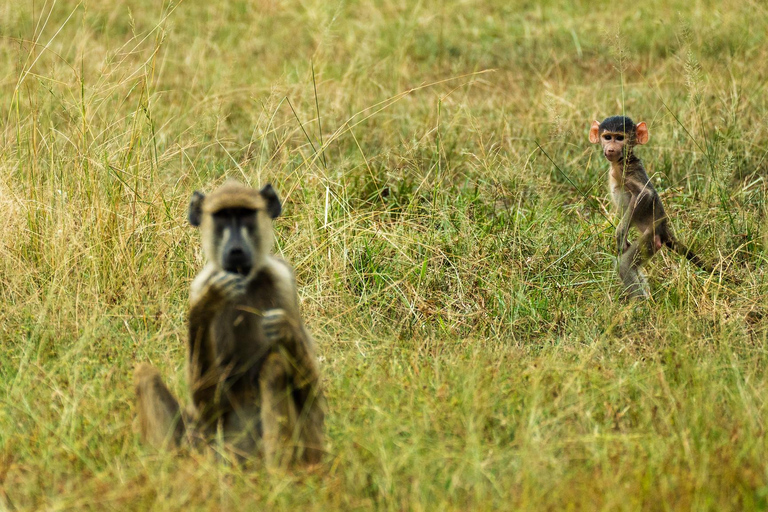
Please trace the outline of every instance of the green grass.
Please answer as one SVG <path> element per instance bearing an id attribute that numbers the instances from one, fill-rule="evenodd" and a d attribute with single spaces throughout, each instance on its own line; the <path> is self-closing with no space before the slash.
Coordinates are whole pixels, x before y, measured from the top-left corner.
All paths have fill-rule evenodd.
<path id="1" fill-rule="evenodd" d="M 0 5 L 0 492 L 0 510 L 78 509 L 525 510 L 746 510 L 768 508 L 766 275 L 768 144 L 768 10 L 761 2 L 651 1 L 613 4 L 463 0 L 247 1 L 2 1 Z M 156 454 L 133 435 L 132 367 L 143 360 L 158 365 L 172 389 L 186 399 L 184 348 L 188 284 L 203 263 L 197 235 L 185 222 L 187 201 L 194 189 L 210 190 L 229 176 L 257 185 L 272 182 L 285 201 L 285 215 L 276 222 L 278 252 L 295 265 L 304 314 L 317 342 L 328 398 L 328 455 L 321 469 L 271 474 L 257 461 L 245 467 L 227 466 L 206 453 Z M 650 125 L 651 141 L 639 150 L 683 240 L 718 268 L 708 276 L 666 251 L 648 265 L 654 300 L 634 304 L 622 299 L 612 257 L 615 216 L 607 194 L 607 165 L 586 138 L 590 121 L 623 112 Z"/>

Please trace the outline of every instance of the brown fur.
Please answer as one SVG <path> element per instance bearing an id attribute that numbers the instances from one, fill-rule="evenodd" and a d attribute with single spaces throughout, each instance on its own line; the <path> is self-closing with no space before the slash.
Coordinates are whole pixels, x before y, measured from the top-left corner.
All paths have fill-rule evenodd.
<path id="1" fill-rule="evenodd" d="M 652 184 L 641 161 L 633 152 L 635 145 L 647 143 L 649 133 L 645 123 L 634 124 L 630 118 L 615 116 L 600 122 L 594 121 L 590 130 L 590 143 L 600 143 L 605 157 L 610 163 L 609 183 L 613 200 L 619 210 L 621 217 L 616 233 L 616 240 L 619 257 L 619 274 L 629 296 L 647 299 L 649 295 L 641 266 L 664 246 L 671 248 L 704 270 L 711 271 L 702 261 L 675 237 L 660 198 Z M 634 226 L 641 233 L 640 238 L 633 243 L 628 240 L 629 229 Z"/>
<path id="2" fill-rule="evenodd" d="M 312 341 L 302 323 L 294 278 L 290 265 L 270 255 L 272 236 L 271 219 L 280 213 L 279 201 L 269 185 L 259 192 L 230 181 L 207 197 L 195 192 L 190 207 L 190 223 L 199 225 L 208 262 L 192 284 L 190 294 L 188 359 L 188 377 L 192 400 L 190 411 L 184 415 L 155 368 L 145 364 L 138 365 L 135 372 L 138 429 L 145 441 L 156 446 L 179 445 L 187 432 L 211 441 L 217 431 L 222 433 L 226 446 L 241 458 L 263 453 L 269 465 L 285 465 L 295 461 L 318 463 L 322 457 L 324 413 L 320 377 L 312 350 Z M 250 256 L 253 266 L 246 276 L 224 270 L 227 244 L 246 231 L 248 235 L 239 240 Z M 255 209 L 255 219 L 248 224 L 231 223 L 238 229 L 219 229 L 211 215 L 218 212 L 225 216 L 248 216 Z"/>

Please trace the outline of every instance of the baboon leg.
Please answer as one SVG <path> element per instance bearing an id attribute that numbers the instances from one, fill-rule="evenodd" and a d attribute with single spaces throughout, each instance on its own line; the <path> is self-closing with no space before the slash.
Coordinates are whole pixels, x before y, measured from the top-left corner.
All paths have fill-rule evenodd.
<path id="1" fill-rule="evenodd" d="M 293 458 L 294 447 L 292 442 L 295 432 L 297 413 L 291 390 L 290 366 L 279 353 L 272 353 L 267 359 L 262 367 L 259 380 L 261 400 L 261 413 L 265 459 L 269 466 L 287 466 Z"/>
<path id="2" fill-rule="evenodd" d="M 640 268 L 622 268 L 620 265 L 619 273 L 624 285 L 624 291 L 630 298 L 645 299 L 650 298 L 650 294 L 648 290 L 648 284 L 644 274 Z"/>
<path id="3" fill-rule="evenodd" d="M 323 396 L 319 390 L 312 392 L 308 398 L 304 401 L 303 408 L 299 415 L 300 439 L 298 448 L 300 460 L 310 464 L 315 464 L 320 462 L 323 454 L 324 436 L 324 419 Z"/>
<path id="4" fill-rule="evenodd" d="M 619 260 L 619 274 L 625 288 L 626 293 L 633 298 L 647 299 L 650 295 L 647 282 L 643 273 L 640 267 L 656 252 L 656 240 L 653 232 L 649 231 L 636 240 L 621 256 Z"/>
<path id="5" fill-rule="evenodd" d="M 137 409 L 136 428 L 140 434 L 143 441 L 159 449 L 178 445 L 184 435 L 185 428 L 178 403 L 164 383 L 158 370 L 149 364 L 143 363 L 137 366 L 134 372 L 134 385 L 137 398 Z"/>
<path id="6" fill-rule="evenodd" d="M 258 453 L 261 435 L 261 415 L 258 401 L 258 397 L 253 397 L 247 404 L 239 405 L 237 409 L 226 414 L 223 424 L 224 432 L 224 440 L 230 450 L 236 454 L 242 460 L 248 459 Z"/>

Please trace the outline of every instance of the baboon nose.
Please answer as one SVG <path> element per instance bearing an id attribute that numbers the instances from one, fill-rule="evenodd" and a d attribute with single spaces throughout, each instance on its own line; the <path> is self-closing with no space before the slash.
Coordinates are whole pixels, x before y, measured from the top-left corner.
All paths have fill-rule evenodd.
<path id="1" fill-rule="evenodd" d="M 232 248 L 226 255 L 224 263 L 224 270 L 243 275 L 247 275 L 250 271 L 252 265 L 248 253 L 241 248 Z"/>

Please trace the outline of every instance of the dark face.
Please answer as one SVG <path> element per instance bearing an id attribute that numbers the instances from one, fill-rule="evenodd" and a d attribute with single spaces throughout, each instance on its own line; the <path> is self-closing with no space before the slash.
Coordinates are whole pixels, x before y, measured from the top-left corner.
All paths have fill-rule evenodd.
<path id="1" fill-rule="evenodd" d="M 257 225 L 256 210 L 244 208 L 226 208 L 212 214 L 214 235 L 217 247 L 221 247 L 219 253 L 223 270 L 245 276 L 249 274 L 254 265 L 254 254 L 255 248 L 251 245 Z"/>

